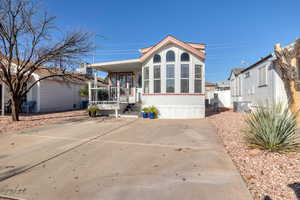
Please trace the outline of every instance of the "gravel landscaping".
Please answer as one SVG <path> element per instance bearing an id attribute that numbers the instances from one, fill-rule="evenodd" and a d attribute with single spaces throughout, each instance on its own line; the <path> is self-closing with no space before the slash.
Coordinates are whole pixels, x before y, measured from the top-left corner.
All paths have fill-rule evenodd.
<path id="1" fill-rule="evenodd" d="M 227 111 L 209 116 L 208 119 L 216 126 L 219 137 L 221 138 L 226 149 L 239 170 L 253 196 L 254 200 L 268 199 L 277 200 L 300 200 L 300 153 L 290 153 L 284 154 L 274 153 L 248 148 L 244 140 L 242 130 L 244 126 L 244 121 L 246 114 L 231 112 L 233 111 Z"/>
<path id="2" fill-rule="evenodd" d="M 11 116 L 0 116 L 0 135 L 4 133 L 22 130 L 36 127 L 52 123 L 67 121 L 72 121 L 79 120 L 85 118 L 87 118 L 87 114 L 85 110 L 79 110 L 75 111 L 61 112 L 57 113 L 43 114 L 34 115 L 20 116 L 20 121 L 16 122 L 11 121 Z"/>

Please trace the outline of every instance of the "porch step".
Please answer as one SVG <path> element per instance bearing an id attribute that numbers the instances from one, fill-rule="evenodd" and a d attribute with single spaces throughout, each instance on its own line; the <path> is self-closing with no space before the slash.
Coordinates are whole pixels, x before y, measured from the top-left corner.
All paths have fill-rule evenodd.
<path id="1" fill-rule="evenodd" d="M 138 114 L 141 110 L 141 104 L 137 103 L 132 103 L 134 104 L 128 104 L 125 109 L 124 108 L 123 114 L 130 113 L 134 112 Z"/>
<path id="2" fill-rule="evenodd" d="M 121 118 L 139 118 L 138 114 L 134 115 L 129 115 L 131 114 L 125 115 L 127 114 L 122 114 L 118 116 Z"/>

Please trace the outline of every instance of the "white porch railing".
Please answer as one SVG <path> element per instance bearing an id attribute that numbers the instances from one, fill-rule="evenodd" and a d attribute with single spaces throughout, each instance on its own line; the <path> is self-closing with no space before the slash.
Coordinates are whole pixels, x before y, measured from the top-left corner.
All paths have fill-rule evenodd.
<path id="1" fill-rule="evenodd" d="M 137 100 L 136 95 L 136 90 L 138 90 L 134 87 L 130 88 L 115 87 L 109 86 L 97 86 L 93 84 L 89 83 L 89 102 L 90 104 L 94 104 L 98 103 L 99 104 L 103 104 L 107 103 L 108 104 L 113 102 L 126 103 L 136 103 Z"/>

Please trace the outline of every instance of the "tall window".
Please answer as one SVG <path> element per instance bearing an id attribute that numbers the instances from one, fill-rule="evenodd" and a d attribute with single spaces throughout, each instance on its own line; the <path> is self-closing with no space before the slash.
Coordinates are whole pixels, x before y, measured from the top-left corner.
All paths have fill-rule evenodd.
<path id="1" fill-rule="evenodd" d="M 154 65 L 153 69 L 154 71 L 154 93 L 160 93 L 161 91 L 161 74 L 160 65 Z"/>
<path id="2" fill-rule="evenodd" d="M 182 53 L 181 56 L 181 61 L 190 61 L 190 58 L 188 53 Z"/>
<path id="3" fill-rule="evenodd" d="M 175 65 L 173 64 L 167 64 L 166 67 L 166 92 L 169 93 L 174 93 L 175 91 Z"/>
<path id="4" fill-rule="evenodd" d="M 144 70 L 144 93 L 147 93 L 145 94 L 149 93 L 149 67 L 145 67 Z"/>
<path id="5" fill-rule="evenodd" d="M 153 58 L 153 63 L 160 63 L 161 61 L 161 56 L 157 54 L 155 54 Z"/>
<path id="6" fill-rule="evenodd" d="M 194 85 L 195 83 L 194 88 L 196 89 L 194 89 L 195 91 L 193 92 L 197 93 L 201 93 L 202 91 L 202 66 L 200 65 L 195 65 L 195 78 Z"/>
<path id="7" fill-rule="evenodd" d="M 171 50 L 167 52 L 166 57 L 166 62 L 175 62 L 175 55 L 174 51 Z"/>
<path id="8" fill-rule="evenodd" d="M 189 64 L 181 64 L 181 93 L 188 93 L 189 91 Z"/>
<path id="9" fill-rule="evenodd" d="M 267 76 L 266 78 L 267 74 L 267 68 L 268 67 L 264 66 L 258 69 L 259 71 L 259 86 L 265 86 L 267 83 Z"/>

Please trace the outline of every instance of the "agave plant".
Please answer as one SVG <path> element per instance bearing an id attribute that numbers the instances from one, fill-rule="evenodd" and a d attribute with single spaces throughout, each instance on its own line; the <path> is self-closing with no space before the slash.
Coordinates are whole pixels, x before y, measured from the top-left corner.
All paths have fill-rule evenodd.
<path id="1" fill-rule="evenodd" d="M 250 146 L 271 151 L 273 152 L 290 151 L 294 151 L 299 149 L 300 145 L 300 134 L 297 128 L 297 117 L 298 113 L 292 113 L 289 108 L 289 106 L 281 103 L 265 107 L 260 105 L 254 112 L 250 113 L 246 119 L 246 126 L 245 133 L 246 139 L 249 145 Z"/>

